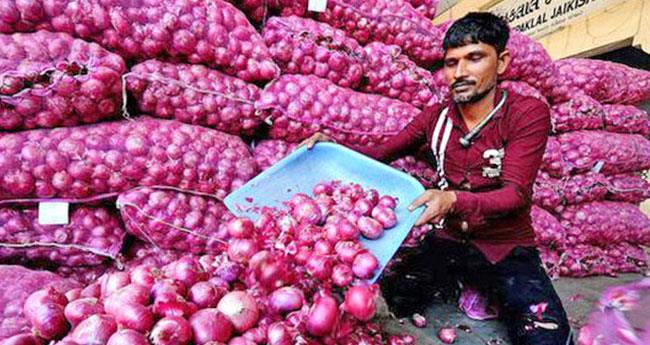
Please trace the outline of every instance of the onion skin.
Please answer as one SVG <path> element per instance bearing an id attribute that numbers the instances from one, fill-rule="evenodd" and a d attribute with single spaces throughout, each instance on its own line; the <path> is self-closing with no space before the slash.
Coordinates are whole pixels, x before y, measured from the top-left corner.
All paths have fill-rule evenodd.
<path id="1" fill-rule="evenodd" d="M 227 317 L 232 323 L 237 332 L 242 333 L 251 328 L 257 323 L 259 316 L 259 310 L 256 302 L 251 295 L 244 291 L 233 291 L 225 295 L 218 304 L 217 309 Z"/>
<path id="2" fill-rule="evenodd" d="M 354 274 L 352 270 L 348 265 L 338 264 L 334 266 L 332 273 L 332 281 L 336 286 L 340 287 L 344 287 L 350 284 L 354 279 Z"/>
<path id="3" fill-rule="evenodd" d="M 191 328 L 189 322 L 181 317 L 171 316 L 169 317 L 165 317 L 159 320 L 154 326 L 149 336 L 150 340 L 153 345 L 182 345 L 189 344 L 191 340 Z"/>
<path id="4" fill-rule="evenodd" d="M 323 295 L 315 302 L 309 312 L 306 323 L 307 331 L 312 335 L 318 337 L 322 337 L 330 334 L 336 326 L 338 322 L 338 309 L 336 300 L 332 297 L 327 295 Z"/>
<path id="5" fill-rule="evenodd" d="M 201 345 L 216 342 L 227 342 L 231 337 L 234 329 L 231 322 L 221 313 L 215 308 L 211 308 L 209 309 L 202 309 L 195 313 L 189 320 L 192 331 L 194 342 L 197 345 Z"/>
<path id="6" fill-rule="evenodd" d="M 253 234 L 255 230 L 255 225 L 250 219 L 246 218 L 237 218 L 227 223 L 227 227 L 229 235 L 235 238 L 250 238 Z"/>

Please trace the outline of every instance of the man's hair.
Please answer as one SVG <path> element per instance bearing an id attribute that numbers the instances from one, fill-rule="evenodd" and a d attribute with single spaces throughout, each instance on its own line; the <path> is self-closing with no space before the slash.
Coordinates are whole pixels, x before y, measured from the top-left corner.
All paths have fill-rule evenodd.
<path id="1" fill-rule="evenodd" d="M 443 48 L 445 49 L 461 47 L 469 44 L 484 43 L 493 46 L 498 54 L 504 51 L 509 38 L 509 29 L 507 23 L 501 18 L 489 12 L 471 12 L 451 25 L 446 34 L 443 41 Z"/>

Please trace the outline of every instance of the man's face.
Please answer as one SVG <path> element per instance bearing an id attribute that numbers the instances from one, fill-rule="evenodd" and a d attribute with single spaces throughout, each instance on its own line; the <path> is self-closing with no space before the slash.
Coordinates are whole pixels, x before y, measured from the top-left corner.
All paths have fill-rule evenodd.
<path id="1" fill-rule="evenodd" d="M 473 103 L 482 99 L 495 87 L 497 80 L 497 75 L 504 72 L 509 58 L 509 54 L 506 50 L 498 56 L 494 47 L 484 43 L 475 43 L 456 48 L 451 48 L 447 49 L 444 61 L 444 73 L 449 84 L 452 98 L 456 103 L 463 104 Z"/>

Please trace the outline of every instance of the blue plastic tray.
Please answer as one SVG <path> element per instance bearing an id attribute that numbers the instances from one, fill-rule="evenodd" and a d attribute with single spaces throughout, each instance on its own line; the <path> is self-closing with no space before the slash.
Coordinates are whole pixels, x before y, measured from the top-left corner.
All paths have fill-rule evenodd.
<path id="1" fill-rule="evenodd" d="M 319 143 L 309 151 L 302 147 L 272 166 L 226 197 L 224 201 L 229 210 L 236 215 L 257 219 L 258 215 L 254 210 L 264 206 L 283 207 L 283 203 L 299 192 L 311 195 L 313 186 L 322 181 L 340 180 L 344 183 L 354 182 L 359 184 L 365 189 L 374 188 L 382 195 L 387 194 L 398 198 L 396 213 L 398 221 L 397 226 L 384 232 L 383 236 L 376 240 L 362 240 L 363 244 L 376 256 L 380 263 L 380 269 L 370 281 L 374 282 L 406 237 L 424 208 L 409 212 L 407 208 L 411 201 L 421 194 L 424 190 L 423 186 L 414 178 L 389 166 L 339 145 L 331 143 Z"/>

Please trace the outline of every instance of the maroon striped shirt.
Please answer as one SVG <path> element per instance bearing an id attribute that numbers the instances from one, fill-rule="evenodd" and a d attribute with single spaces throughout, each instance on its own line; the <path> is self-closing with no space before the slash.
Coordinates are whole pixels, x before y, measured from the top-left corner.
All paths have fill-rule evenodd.
<path id="1" fill-rule="evenodd" d="M 449 184 L 448 190 L 455 190 L 457 201 L 446 220 L 446 225 L 438 236 L 473 244 L 493 263 L 500 261 L 516 246 L 535 246 L 535 240 L 530 214 L 532 187 L 540 165 L 551 126 L 549 107 L 535 98 L 509 93 L 503 106 L 474 139 L 470 148 L 464 148 L 459 141 L 469 130 L 453 102 L 448 104 L 449 110 L 447 115 L 453 124 L 444 159 L 445 177 Z M 435 125 L 444 107 L 439 106 L 425 109 L 399 133 L 380 146 L 353 148 L 380 161 L 390 159 L 409 149 L 416 149 L 424 144 L 430 149 Z M 504 154 L 500 164 L 491 164 L 484 154 L 503 149 Z M 499 176 L 484 176 L 484 169 L 497 169 Z M 503 90 L 496 90 L 495 105 L 500 100 Z"/>

